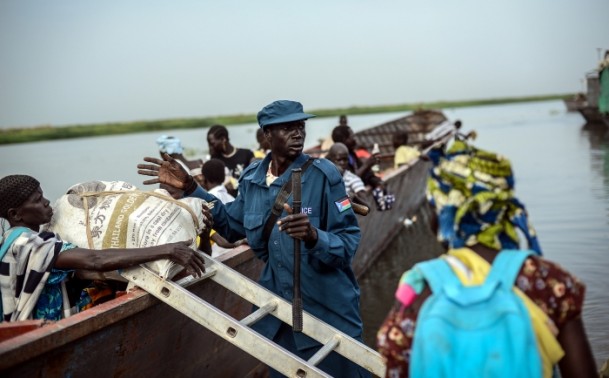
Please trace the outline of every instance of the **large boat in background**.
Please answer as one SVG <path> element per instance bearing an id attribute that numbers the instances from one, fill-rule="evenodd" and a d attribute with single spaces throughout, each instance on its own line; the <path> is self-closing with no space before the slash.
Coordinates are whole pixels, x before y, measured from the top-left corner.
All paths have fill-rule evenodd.
<path id="1" fill-rule="evenodd" d="M 578 104 L 577 109 L 584 118 L 588 125 L 604 125 L 609 127 L 609 93 L 605 93 L 609 88 L 609 84 L 602 84 L 600 78 L 603 74 L 603 83 L 609 82 L 609 66 L 601 66 L 600 69 L 591 71 L 586 74 L 586 85 L 587 89 L 586 100 Z"/>
<path id="2" fill-rule="evenodd" d="M 268 371 L 266 365 L 177 311 L 169 307 L 144 290 L 137 288 L 115 299 L 57 322 L 31 321 L 0 324 L 0 376 L 6 377 L 50 376 L 127 377 L 188 376 L 223 377 L 265 377 Z M 429 163 L 421 159 L 394 171 L 389 158 L 381 163 L 387 188 L 396 195 L 394 207 L 387 211 L 371 210 L 367 216 L 357 215 L 363 237 L 352 266 L 358 277 L 364 274 L 425 201 L 425 192 Z M 447 119 L 440 111 L 418 111 L 404 117 L 356 133 L 355 137 L 359 145 L 370 148 L 377 142 L 383 155 L 390 158 L 393 154 L 392 135 L 399 130 L 408 130 L 411 144 L 422 140 L 425 135 Z M 187 283 L 187 289 L 235 319 L 242 319 L 252 312 L 252 304 L 211 280 L 194 280 Z M 217 260 L 256 282 L 264 265 L 245 245 L 220 255 Z"/>
<path id="3" fill-rule="evenodd" d="M 353 268 L 357 277 L 361 276 L 395 237 L 413 217 L 425 200 L 425 190 L 430 163 L 419 159 L 409 164 L 393 170 L 393 157 L 395 150 L 392 143 L 392 136 L 399 131 L 408 131 L 410 144 L 418 144 L 423 141 L 425 135 L 441 124 L 449 121 L 442 112 L 431 110 L 420 110 L 408 115 L 353 134 L 358 145 L 370 151 L 377 143 L 383 158 L 380 165 L 380 171 L 388 191 L 394 194 L 396 199 L 392 209 L 382 212 L 373 207 L 366 216 L 357 215 L 361 231 L 361 240 L 353 264 Z M 309 150 L 312 155 L 319 151 L 320 145 Z M 368 203 L 375 204 L 374 200 L 369 192 Z"/>

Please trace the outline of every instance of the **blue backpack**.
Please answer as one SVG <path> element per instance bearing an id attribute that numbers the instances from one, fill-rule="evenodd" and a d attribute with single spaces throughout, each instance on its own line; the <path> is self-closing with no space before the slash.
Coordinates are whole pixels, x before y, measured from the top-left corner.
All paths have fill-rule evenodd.
<path id="1" fill-rule="evenodd" d="M 418 264 L 414 267 L 421 272 L 433 294 L 425 301 L 418 315 L 410 359 L 410 377 L 541 377 L 543 372 L 535 335 L 527 308 L 513 290 L 515 280 L 525 259 L 531 254 L 527 251 L 502 251 L 495 259 L 483 285 L 475 286 L 464 286 L 452 270 L 448 262 L 440 258 Z"/>

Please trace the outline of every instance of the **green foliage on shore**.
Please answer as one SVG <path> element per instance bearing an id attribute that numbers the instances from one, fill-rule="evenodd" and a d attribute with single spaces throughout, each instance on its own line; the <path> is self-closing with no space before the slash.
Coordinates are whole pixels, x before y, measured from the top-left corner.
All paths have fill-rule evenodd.
<path id="1" fill-rule="evenodd" d="M 216 124 L 231 125 L 243 124 L 256 122 L 256 114 L 241 114 L 238 115 L 198 118 L 141 121 L 113 123 L 61 126 L 44 126 L 28 128 L 22 128 L 0 129 L 0 145 L 41 141 L 110 135 L 167 130 L 203 128 Z M 573 94 L 565 94 L 561 95 L 533 96 L 526 97 L 489 99 L 483 100 L 445 101 L 424 103 L 377 106 L 357 106 L 345 108 L 306 110 L 320 117 L 337 117 L 342 114 L 351 115 L 357 115 L 418 110 L 419 109 L 441 109 L 513 103 L 543 101 L 564 99 L 573 97 Z"/>

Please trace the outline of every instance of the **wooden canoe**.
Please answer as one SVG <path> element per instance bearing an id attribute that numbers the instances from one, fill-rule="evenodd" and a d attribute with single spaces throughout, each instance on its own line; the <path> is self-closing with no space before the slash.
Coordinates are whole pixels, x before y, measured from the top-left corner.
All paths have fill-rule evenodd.
<path id="1" fill-rule="evenodd" d="M 357 277 L 361 276 L 386 248 L 408 221 L 417 211 L 425 199 L 425 191 L 427 175 L 430 163 L 423 161 L 418 161 L 410 166 L 403 166 L 396 170 L 392 170 L 394 149 L 392 142 L 393 135 L 398 131 L 409 131 L 409 142 L 415 144 L 421 142 L 426 134 L 442 123 L 448 120 L 440 111 L 426 110 L 414 113 L 358 132 L 354 134 L 357 144 L 371 150 L 375 142 L 379 145 L 381 153 L 385 158 L 381 164 L 381 171 L 388 190 L 394 194 L 396 198 L 393 208 L 388 211 L 379 211 L 373 207 L 367 216 L 357 215 L 361 233 L 361 240 L 353 264 L 353 268 Z M 307 151 L 312 154 L 321 154 L 319 145 Z M 369 194 L 368 203 L 374 203 L 373 197 Z"/>

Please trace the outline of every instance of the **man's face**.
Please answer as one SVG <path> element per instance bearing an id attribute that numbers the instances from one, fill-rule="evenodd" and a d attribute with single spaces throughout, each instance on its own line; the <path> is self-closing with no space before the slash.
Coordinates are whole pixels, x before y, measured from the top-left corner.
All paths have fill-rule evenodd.
<path id="1" fill-rule="evenodd" d="M 209 152 L 211 156 L 216 156 L 225 152 L 226 141 L 225 137 L 217 138 L 212 134 L 211 134 L 207 136 L 207 140 L 209 149 Z"/>
<path id="2" fill-rule="evenodd" d="M 268 126 L 266 132 L 270 133 L 270 147 L 273 155 L 285 157 L 289 159 L 294 159 L 300 155 L 303 151 L 306 134 L 304 120 Z"/>
<path id="3" fill-rule="evenodd" d="M 348 149 L 344 148 L 337 151 L 333 151 L 332 155 L 328 158 L 338 167 L 341 174 L 348 168 Z"/>

